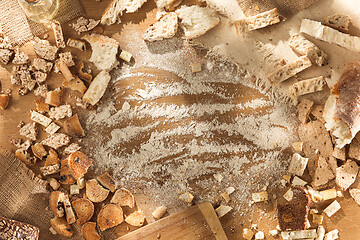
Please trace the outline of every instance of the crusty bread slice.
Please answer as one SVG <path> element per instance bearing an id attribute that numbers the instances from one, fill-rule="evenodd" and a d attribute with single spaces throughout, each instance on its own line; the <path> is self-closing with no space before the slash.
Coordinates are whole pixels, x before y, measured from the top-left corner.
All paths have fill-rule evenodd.
<path id="1" fill-rule="evenodd" d="M 167 11 L 174 11 L 176 7 L 180 5 L 182 1 L 183 0 L 157 0 L 155 1 L 158 9 L 165 9 Z"/>
<path id="2" fill-rule="evenodd" d="M 300 81 L 293 84 L 290 88 L 290 90 L 293 96 L 297 97 L 298 96 L 316 92 L 324 90 L 324 89 L 326 85 L 325 80 L 323 76 L 319 76 L 319 77 L 312 78 Z"/>
<path id="3" fill-rule="evenodd" d="M 185 37 L 189 39 L 197 38 L 197 37 L 201 36 L 214 27 L 220 22 L 220 19 L 215 11 L 209 8 L 202 7 L 195 5 L 191 6 L 181 6 L 181 8 L 176 11 L 181 22 L 180 26 L 182 27 L 185 33 Z"/>
<path id="4" fill-rule="evenodd" d="M 102 71 L 94 78 L 90 85 L 88 89 L 85 93 L 83 97 L 83 100 L 93 105 L 95 105 L 101 98 L 105 92 L 108 84 L 111 78 L 110 74 L 106 71 Z"/>
<path id="5" fill-rule="evenodd" d="M 118 60 L 117 62 L 116 56 L 118 52 L 119 45 L 117 41 L 116 40 L 106 36 L 98 34 L 92 34 L 90 35 L 86 35 L 82 38 L 89 42 L 92 48 L 92 53 L 91 57 L 89 61 L 94 63 L 95 66 L 100 70 L 109 70 L 109 71 L 118 65 Z"/>
<path id="6" fill-rule="evenodd" d="M 120 23 L 121 21 L 120 17 L 122 16 L 124 11 L 128 13 L 132 13 L 137 11 L 147 0 L 112 0 L 112 1 L 105 10 L 102 16 L 101 21 L 102 24 L 111 25 L 115 23 Z"/>
<path id="7" fill-rule="evenodd" d="M 178 18 L 176 13 L 172 12 L 171 12 L 164 15 L 158 20 L 154 23 L 145 31 L 143 35 L 143 39 L 152 42 L 152 41 L 161 40 L 165 38 L 169 38 L 173 37 L 176 33 L 178 28 Z"/>
<path id="8" fill-rule="evenodd" d="M 263 28 L 280 22 L 279 14 L 278 13 L 277 8 L 275 8 L 268 11 L 246 18 L 239 20 L 234 22 L 237 32 L 245 32 Z"/>

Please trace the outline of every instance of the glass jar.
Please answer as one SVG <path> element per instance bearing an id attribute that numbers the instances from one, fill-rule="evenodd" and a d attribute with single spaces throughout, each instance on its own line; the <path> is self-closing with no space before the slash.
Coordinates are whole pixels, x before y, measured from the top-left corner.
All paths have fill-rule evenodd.
<path id="1" fill-rule="evenodd" d="M 59 7 L 59 0 L 18 0 L 19 3 L 22 8 L 29 19 L 36 22 L 41 23 L 47 23 L 51 20 L 53 19 L 57 12 Z"/>

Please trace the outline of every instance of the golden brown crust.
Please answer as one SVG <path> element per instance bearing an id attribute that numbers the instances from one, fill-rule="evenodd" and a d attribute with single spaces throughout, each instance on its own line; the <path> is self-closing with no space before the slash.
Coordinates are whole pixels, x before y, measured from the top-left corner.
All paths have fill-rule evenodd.
<path id="1" fill-rule="evenodd" d="M 0 109 L 4 110 L 8 105 L 10 98 L 10 96 L 6 94 L 0 94 Z"/>
<path id="2" fill-rule="evenodd" d="M 86 182 L 86 195 L 88 199 L 95 203 L 102 202 L 107 198 L 109 194 L 109 190 L 108 190 L 104 188 L 98 183 L 96 179 L 92 179 Z"/>
<path id="3" fill-rule="evenodd" d="M 74 115 L 66 120 L 64 124 L 64 128 L 66 132 L 70 135 L 73 135 L 79 137 L 84 137 L 85 135 L 85 133 L 82 127 L 77 114 Z"/>
<path id="4" fill-rule="evenodd" d="M 131 208 L 133 208 L 135 205 L 135 200 L 133 194 L 128 190 L 124 188 L 122 188 L 117 190 L 111 200 L 111 204 L 112 203 L 122 206 L 127 206 Z"/>
<path id="5" fill-rule="evenodd" d="M 54 230 L 59 234 L 66 237 L 72 237 L 73 234 L 73 230 L 72 230 L 70 225 L 67 223 L 66 219 L 62 217 L 62 218 L 55 217 L 55 218 L 50 220 L 51 225 Z"/>
<path id="6" fill-rule="evenodd" d="M 118 225 L 124 221 L 122 208 L 118 205 L 112 204 L 106 204 L 100 211 L 97 220 L 98 225 L 101 231 L 114 227 Z"/>
<path id="7" fill-rule="evenodd" d="M 82 61 L 80 61 L 77 66 L 77 72 L 79 76 L 80 79 L 85 81 L 87 82 L 91 82 L 92 78 L 92 75 L 90 73 L 85 70 L 84 62 Z"/>
<path id="8" fill-rule="evenodd" d="M 88 222 L 84 224 L 81 229 L 81 234 L 84 239 L 85 240 L 100 240 L 101 238 L 97 232 L 96 231 L 96 223 L 94 222 Z"/>
<path id="9" fill-rule="evenodd" d="M 56 164 L 60 164 L 60 160 L 57 153 L 54 149 L 50 148 L 49 151 L 49 153 L 47 157 L 46 156 L 45 166 L 48 166 Z"/>
<path id="10" fill-rule="evenodd" d="M 66 159 L 62 160 L 61 163 L 60 177 L 59 182 L 63 184 L 74 184 L 76 181 L 77 180 L 73 177 L 71 169 L 69 168 L 68 159 L 67 157 Z"/>
<path id="11" fill-rule="evenodd" d="M 45 103 L 45 101 L 41 99 L 36 99 L 38 100 L 34 100 L 36 106 L 36 110 L 40 113 L 44 113 L 49 111 L 50 110 L 49 108 L 49 104 Z"/>
<path id="12" fill-rule="evenodd" d="M 47 152 L 44 147 L 41 143 L 37 143 L 33 145 L 32 144 L 31 148 L 34 155 L 40 159 L 43 159 L 47 154 Z"/>
<path id="13" fill-rule="evenodd" d="M 89 221 L 93 215 L 94 211 L 94 206 L 92 202 L 90 200 L 86 199 L 78 199 L 74 201 L 73 200 L 72 204 L 74 211 L 75 211 L 78 218 L 77 223 L 77 225 L 82 225 Z"/>
<path id="14" fill-rule="evenodd" d="M 105 172 L 104 174 L 97 176 L 97 180 L 99 181 L 101 185 L 108 189 L 112 192 L 115 192 L 116 188 L 116 184 L 115 179 L 110 176 L 108 172 Z"/>
<path id="15" fill-rule="evenodd" d="M 91 165 L 93 161 L 93 160 L 89 158 L 83 153 L 79 151 L 77 151 L 69 155 L 68 160 L 69 168 L 72 173 L 72 175 L 76 180 L 84 176 Z"/>
<path id="16" fill-rule="evenodd" d="M 64 215 L 64 209 L 63 205 L 62 198 L 64 194 L 65 193 L 63 193 L 59 191 L 54 191 L 50 194 L 49 201 L 49 205 L 51 210 L 56 217 L 63 217 Z"/>

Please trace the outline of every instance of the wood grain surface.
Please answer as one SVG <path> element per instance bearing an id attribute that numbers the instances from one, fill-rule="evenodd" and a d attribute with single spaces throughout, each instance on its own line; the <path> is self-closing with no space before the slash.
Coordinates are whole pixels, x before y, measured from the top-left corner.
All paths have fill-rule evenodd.
<path id="1" fill-rule="evenodd" d="M 9 72 L 11 68 L 8 66 L 0 69 L 1 90 L 13 89 L 13 96 L 7 109 L 0 112 L 0 146 L 10 150 L 14 151 L 15 147 L 10 144 L 9 139 L 19 137 L 17 126 L 21 120 L 26 123 L 30 121 L 29 109 L 34 109 L 34 99 L 37 99 L 32 93 L 21 97 L 16 93 L 18 88 L 11 85 Z M 254 205 L 254 210 L 245 214 L 236 211 L 221 218 L 221 222 L 229 240 L 242 239 L 242 231 L 243 227 L 249 227 L 252 222 L 258 224 L 258 228 L 264 231 L 266 235 L 266 239 L 280 239 L 274 238 L 268 234 L 268 230 L 275 229 L 277 222 L 275 215 L 274 208 L 272 203 L 262 203 Z M 356 239 L 360 239 L 360 230 L 358 218 L 360 214 L 359 206 L 350 198 L 348 193 L 345 193 L 345 198 L 337 199 L 343 208 L 331 218 L 324 216 L 324 226 L 329 231 L 337 228 L 340 232 L 341 239 L 345 240 Z M 104 34 L 111 36 L 116 33 L 120 33 L 120 47 L 121 45 L 121 36 L 126 34 L 141 33 L 155 20 L 155 5 L 153 1 L 149 0 L 140 11 L 132 14 L 124 14 L 121 25 L 104 26 Z M 99 2 L 92 0 L 81 0 L 85 9 L 86 17 L 90 18 L 99 19 L 103 11 L 111 0 L 103 0 Z M 141 194 L 136 194 L 137 204 L 139 208 L 144 209 L 148 223 L 155 221 L 150 217 L 153 206 L 148 203 L 152 201 L 147 195 Z M 62 76 L 58 74 L 52 73 L 46 83 L 52 88 L 57 87 L 62 80 Z M 114 230 L 117 236 L 121 236 L 136 228 L 123 224 Z M 85 60 L 89 58 L 91 50 L 84 53 L 77 50 L 71 49 L 72 53 L 76 56 L 78 60 Z M 267 97 L 256 91 L 244 87 L 241 91 L 249 91 L 243 100 L 251 99 L 255 96 Z M 65 38 L 72 37 L 77 38 L 80 36 L 72 30 L 66 23 L 64 29 Z M 22 47 L 22 50 L 34 57 L 34 52 L 30 43 Z M 324 209 L 330 202 L 325 202 L 320 205 L 320 210 Z M 65 92 L 68 97 L 73 97 L 74 93 Z M 53 36 L 50 32 L 50 40 L 53 40 Z M 37 167 L 32 167 L 33 170 L 38 171 Z M 182 208 L 186 208 L 185 204 L 179 203 L 183 205 Z M 194 239 L 196 238 L 180 238 L 182 239 Z M 261 178 L 261 174 L 255 177 Z M 205 240 L 213 238 L 201 238 Z M 177 101 L 175 98 L 171 101 Z"/>

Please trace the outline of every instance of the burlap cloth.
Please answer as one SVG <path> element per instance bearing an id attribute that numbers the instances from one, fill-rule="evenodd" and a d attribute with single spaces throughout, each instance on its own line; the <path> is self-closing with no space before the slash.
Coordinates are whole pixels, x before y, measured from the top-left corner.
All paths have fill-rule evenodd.
<path id="1" fill-rule="evenodd" d="M 38 36 L 48 31 L 47 27 L 45 25 L 28 20 L 24 12 L 18 2 L 18 0 L 0 0 L 0 26 L 4 34 L 10 38 L 11 43 L 17 45 L 21 45 L 30 40 L 35 36 Z M 59 9 L 55 17 L 60 23 L 64 23 L 77 17 L 84 15 L 84 11 L 82 6 L 78 0 L 59 0 Z"/>

